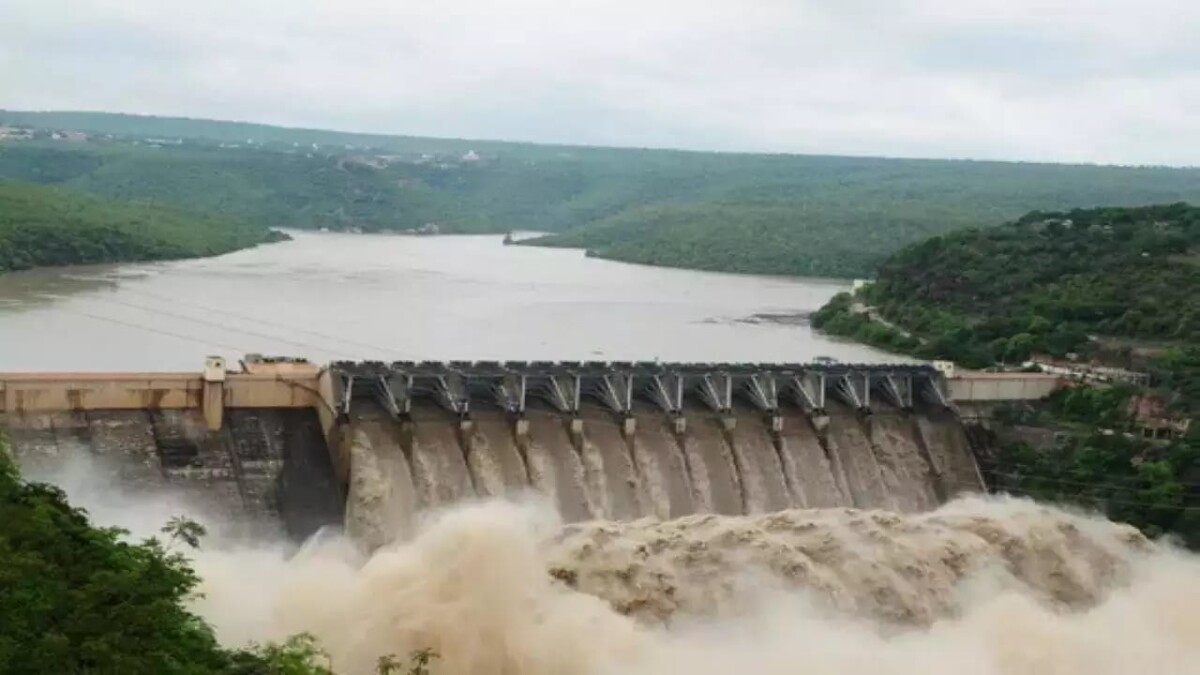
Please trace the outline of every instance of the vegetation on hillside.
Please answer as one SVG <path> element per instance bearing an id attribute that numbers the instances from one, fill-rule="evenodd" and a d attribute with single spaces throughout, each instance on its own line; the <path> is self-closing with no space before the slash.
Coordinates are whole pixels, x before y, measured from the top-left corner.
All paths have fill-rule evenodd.
<path id="1" fill-rule="evenodd" d="M 1056 447 L 1037 447 L 1025 441 L 1013 440 L 999 444 L 992 456 L 980 458 L 981 468 L 993 489 L 1034 498 L 1040 501 L 1072 503 L 1101 511 L 1111 519 L 1132 524 L 1150 536 L 1171 535 L 1193 550 L 1200 550 L 1200 433 L 1165 443 L 1150 442 L 1135 435 L 1122 433 L 1130 424 L 1127 402 L 1134 391 L 1131 387 L 1074 387 L 1061 389 L 1036 409 L 1003 414 L 1000 421 L 1013 425 L 1027 425 L 1071 430 Z"/>
<path id="2" fill-rule="evenodd" d="M 377 169 L 338 157 L 305 153 L 189 145 L 153 147 L 128 144 L 93 145 L 83 144 L 61 147 L 48 143 L 31 142 L 0 147 L 0 177 L 60 185 L 125 202 L 169 207 L 215 219 L 274 227 L 380 230 L 417 228 L 434 221 L 447 231 L 476 231 L 484 229 L 477 217 L 457 206 L 453 200 L 419 183 L 400 184 L 400 179 Z"/>
<path id="3" fill-rule="evenodd" d="M 315 640 L 307 634 L 296 635 L 282 642 L 231 649 L 217 643 L 212 628 L 187 607 L 200 580 L 178 548 L 199 546 L 205 533 L 202 527 L 183 518 L 172 518 L 162 530 L 164 537 L 132 542 L 128 532 L 92 525 L 86 512 L 71 505 L 62 491 L 50 485 L 22 480 L 0 435 L 0 591 L 0 672 L 12 675 L 38 675 L 53 673 L 196 675 L 333 675 L 334 668 Z M 379 657 L 377 672 L 428 675 L 433 652 L 420 649 L 407 664 L 389 654 Z"/>
<path id="4" fill-rule="evenodd" d="M 219 646 L 210 627 L 185 607 L 199 580 L 182 555 L 155 538 L 138 543 L 128 542 L 123 531 L 92 526 L 85 512 L 71 506 L 61 491 L 49 485 L 24 482 L 18 475 L 0 438 L 0 577 L 0 671 L 14 675 L 52 673 L 147 673 L 178 674 L 241 673 L 252 675 L 280 672 L 273 663 L 294 659 L 304 640 L 247 651 L 230 651 Z M 315 673 L 319 670 L 288 670 L 299 673 Z"/>
<path id="5" fill-rule="evenodd" d="M 0 272 L 42 266 L 181 258 L 220 254 L 273 239 L 279 236 L 262 227 L 192 216 L 171 209 L 119 203 L 64 189 L 0 180 Z"/>
<path id="6" fill-rule="evenodd" d="M 966 221 L 957 216 L 925 220 L 913 214 L 904 214 L 902 205 L 887 210 L 881 204 L 862 208 L 852 204 L 832 205 L 825 209 L 804 209 L 792 204 L 755 205 L 714 203 L 693 203 L 678 205 L 657 205 L 627 210 L 589 226 L 547 238 L 520 242 L 525 244 L 585 248 L 594 256 L 646 264 L 720 271 L 815 276 L 850 277 L 863 273 L 865 262 L 880 259 L 914 236 L 915 223 L 924 222 L 939 230 L 965 226 Z"/>
<path id="7" fill-rule="evenodd" d="M 1001 227 L 963 231 L 933 238 L 898 252 L 879 266 L 877 280 L 852 297 L 844 293 L 814 315 L 814 325 L 830 332 L 853 336 L 884 347 L 928 357 L 950 359 L 975 368 L 999 362 L 1020 363 L 1034 353 L 1086 354 L 1099 348 L 1096 335 L 1176 345 L 1164 358 L 1183 367 L 1195 345 L 1200 345 L 1200 208 L 1178 204 L 1136 208 L 1110 208 L 1051 213 L 1034 212 Z M 882 318 L 896 328 L 871 319 Z"/>
<path id="8" fill-rule="evenodd" d="M 47 130 L 40 139 L 0 144 L 0 177 L 64 184 L 113 198 L 171 205 L 199 213 L 275 226 L 411 230 L 434 222 L 442 232 L 500 232 L 522 229 L 554 233 L 537 244 L 583 247 L 600 256 L 645 263 L 744 272 L 862 277 L 895 249 L 935 234 L 1014 217 L 1030 209 L 1200 200 L 1200 170 L 806 156 L 734 154 L 578 147 L 355 134 L 206 121 L 81 113 L 0 113 L 0 121 Z M 45 139 L 50 129 L 74 129 L 94 133 L 88 142 Z"/>

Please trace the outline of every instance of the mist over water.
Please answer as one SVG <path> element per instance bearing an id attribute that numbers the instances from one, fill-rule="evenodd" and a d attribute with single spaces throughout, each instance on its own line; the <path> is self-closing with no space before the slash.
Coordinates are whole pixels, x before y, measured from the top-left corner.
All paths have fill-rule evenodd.
<path id="1" fill-rule="evenodd" d="M 844 509 L 793 510 L 750 516 L 697 515 L 668 521 L 588 522 L 564 526 L 547 502 L 532 497 L 519 501 L 488 501 L 454 505 L 422 517 L 414 533 L 368 554 L 338 532 L 322 532 L 302 546 L 210 536 L 193 560 L 204 582 L 195 606 L 227 644 L 276 639 L 304 630 L 317 635 L 340 673 L 371 673 L 378 656 L 431 647 L 441 655 L 434 672 L 447 674 L 718 673 L 1069 675 L 1200 672 L 1200 560 L 1100 518 L 1053 509 L 1022 500 L 968 497 L 919 516 Z M 121 493 L 101 465 L 80 459 L 44 477 L 56 481 L 100 523 L 120 525 L 147 536 L 180 511 L 213 524 L 212 517 L 171 495 Z"/>

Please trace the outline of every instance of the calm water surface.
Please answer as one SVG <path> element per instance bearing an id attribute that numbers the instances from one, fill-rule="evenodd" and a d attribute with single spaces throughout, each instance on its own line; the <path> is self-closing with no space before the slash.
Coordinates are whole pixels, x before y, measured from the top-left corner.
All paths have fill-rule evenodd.
<path id="1" fill-rule="evenodd" d="M 496 236 L 427 238 L 294 232 L 295 240 L 204 260 L 31 271 L 0 276 L 0 371 L 57 370 L 198 369 L 205 354 L 221 354 L 233 360 L 246 353 L 303 355 L 319 361 L 341 358 L 395 360 L 402 359 L 803 361 L 824 355 L 846 361 L 894 361 L 900 359 L 863 346 L 813 333 L 804 317 L 846 286 L 841 281 L 727 275 L 629 265 L 585 257 L 582 251 L 504 246 Z"/>

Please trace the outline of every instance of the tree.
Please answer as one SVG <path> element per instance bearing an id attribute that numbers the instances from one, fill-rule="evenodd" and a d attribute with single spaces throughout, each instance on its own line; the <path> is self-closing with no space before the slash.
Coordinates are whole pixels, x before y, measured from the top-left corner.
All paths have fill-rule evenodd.
<path id="1" fill-rule="evenodd" d="M 211 627 L 187 608 L 186 602 L 199 580 L 182 555 L 168 551 L 156 538 L 132 543 L 124 530 L 92 526 L 85 511 L 72 507 L 61 490 L 52 486 L 22 481 L 0 436 L 0 672 L 10 675 L 39 675 L 47 673 L 202 675 L 233 672 L 242 675 L 327 675 L 332 671 L 321 663 L 322 654 L 310 636 L 298 636 L 283 643 L 245 650 L 227 650 L 218 645 Z M 174 518 L 163 531 L 191 546 L 197 546 L 204 529 L 186 519 Z"/>
<path id="2" fill-rule="evenodd" d="M 424 648 L 411 653 L 407 675 L 429 675 L 431 662 L 439 657 L 431 648 Z M 403 663 L 392 654 L 379 657 L 377 662 L 376 671 L 378 675 L 398 675 L 403 667 Z"/>
<path id="3" fill-rule="evenodd" d="M 200 541 L 207 533 L 206 528 L 199 523 L 180 516 L 175 516 L 170 519 L 167 524 L 161 528 L 161 532 L 168 535 L 170 541 L 181 541 L 194 550 L 199 548 Z"/>
<path id="4" fill-rule="evenodd" d="M 282 643 L 270 643 L 263 645 L 252 645 L 246 649 L 233 655 L 228 671 L 230 675 L 334 675 L 329 656 L 319 645 L 312 635 L 304 633 L 290 637 Z"/>

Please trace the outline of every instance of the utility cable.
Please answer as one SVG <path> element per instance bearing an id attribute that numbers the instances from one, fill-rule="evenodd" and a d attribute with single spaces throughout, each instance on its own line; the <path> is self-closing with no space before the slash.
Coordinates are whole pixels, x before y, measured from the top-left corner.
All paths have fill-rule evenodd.
<path id="1" fill-rule="evenodd" d="M 300 342 L 279 336 L 221 324 L 170 311 L 109 298 L 94 298 L 100 301 L 167 316 L 227 331 L 236 332 L 267 340 L 282 342 L 308 350 L 313 350 L 333 354 L 338 354 L 351 359 L 355 358 L 338 349 L 332 349 L 307 343 Z"/>
<path id="2" fill-rule="evenodd" d="M 204 311 L 215 313 L 248 321 L 275 328 L 304 333 L 320 338 L 381 352 L 390 352 L 404 358 L 414 359 L 418 357 L 411 352 L 360 342 L 307 329 L 298 328 L 265 320 L 260 317 L 254 317 L 233 312 L 228 310 L 210 307 L 193 302 L 181 302 L 177 300 L 156 294 L 122 287 L 120 291 L 174 304 L 180 304 Z"/>
<path id="3" fill-rule="evenodd" d="M 1083 495 L 1077 495 L 1074 500 L 1079 502 L 1088 501 L 1102 501 L 1107 503 L 1150 508 L 1158 508 L 1190 512 L 1200 511 L 1200 506 L 1157 504 L 1135 500 Z M 990 493 L 992 494 L 1010 494 L 1028 497 L 1036 499 L 1043 496 L 1020 488 L 1007 488 Z M 1072 497 L 1065 497 L 1062 501 L 1070 501 Z"/>
<path id="4" fill-rule="evenodd" d="M 988 471 L 983 471 L 986 475 L 1021 480 L 1032 480 L 1059 485 L 1091 488 L 1138 493 L 1150 488 L 1135 488 L 1107 482 L 1097 482 L 1075 481 L 1034 475 Z M 1196 496 L 1184 492 L 1180 497 L 1189 498 L 1195 498 Z"/>
<path id="5" fill-rule="evenodd" d="M 981 471 L 987 473 L 1002 473 L 996 469 L 1001 469 L 1022 468 L 1032 470 L 1030 474 L 1020 474 L 1034 477 L 1041 476 L 1046 476 L 1039 467 L 1025 463 L 1012 462 L 986 461 L 977 461 L 981 466 Z M 1195 489 L 1200 489 L 1200 482 L 1178 482 L 1182 486 Z M 1114 483 L 1103 483 L 1106 485 L 1110 485 L 1115 488 L 1121 488 L 1119 485 Z M 1131 476 L 1129 477 L 1145 481 L 1145 477 L 1137 476 Z M 984 469 L 983 466 L 994 467 Z M 1137 489 L 1135 488 L 1122 488 L 1123 489 Z"/>
<path id="6" fill-rule="evenodd" d="M 89 313 L 60 306 L 56 311 L 61 311 L 144 331 L 187 341 L 203 345 L 207 347 L 218 347 L 240 353 L 248 353 L 243 347 L 234 346 L 211 340 L 206 340 L 176 333 L 140 324 Z"/>

